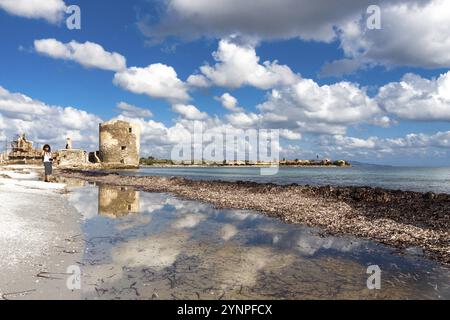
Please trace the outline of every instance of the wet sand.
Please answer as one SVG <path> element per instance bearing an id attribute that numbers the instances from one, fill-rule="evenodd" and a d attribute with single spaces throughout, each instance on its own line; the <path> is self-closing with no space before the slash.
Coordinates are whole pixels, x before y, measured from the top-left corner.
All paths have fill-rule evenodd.
<path id="1" fill-rule="evenodd" d="M 152 177 L 128 177 L 99 172 L 63 170 L 56 174 L 62 177 L 75 178 L 109 185 L 128 186 L 144 191 L 153 192 L 172 193 L 183 198 L 211 203 L 218 208 L 244 209 L 255 210 L 290 223 L 297 223 L 312 227 L 319 227 L 329 234 L 343 234 L 357 236 L 401 248 L 419 248 L 424 251 L 425 255 L 446 265 L 450 265 L 450 195 L 442 194 L 410 192 L 358 187 L 319 187 L 292 185 L 284 186 L 243 182 L 203 181 L 194 181 L 182 178 Z"/>

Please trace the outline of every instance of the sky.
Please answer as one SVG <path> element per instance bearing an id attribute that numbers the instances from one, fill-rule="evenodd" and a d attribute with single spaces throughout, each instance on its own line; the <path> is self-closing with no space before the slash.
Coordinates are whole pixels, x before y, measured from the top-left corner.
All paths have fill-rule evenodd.
<path id="1" fill-rule="evenodd" d="M 38 145 L 49 143 L 56 149 L 64 147 L 67 136 L 72 138 L 74 147 L 92 151 L 98 149 L 98 123 L 112 119 L 120 119 L 140 123 L 142 131 L 141 156 L 169 157 L 173 147 L 188 136 L 194 121 L 201 121 L 206 129 L 217 131 L 245 129 L 280 129 L 280 156 L 286 158 L 312 159 L 316 156 L 392 165 L 419 166 L 450 166 L 450 2 L 443 0 L 346 0 L 335 2 L 320 0 L 134 0 L 122 1 L 90 0 L 0 0 L 0 141 L 6 141 L 23 132 Z M 73 5 L 80 7 L 81 29 L 71 29 L 66 25 Z"/>

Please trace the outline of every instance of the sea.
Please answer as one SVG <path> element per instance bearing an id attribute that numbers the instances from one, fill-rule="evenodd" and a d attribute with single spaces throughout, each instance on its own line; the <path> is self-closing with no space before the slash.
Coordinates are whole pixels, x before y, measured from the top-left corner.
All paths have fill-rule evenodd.
<path id="1" fill-rule="evenodd" d="M 401 167 L 357 164 L 351 167 L 281 167 L 271 175 L 266 175 L 261 172 L 261 168 L 255 167 L 196 167 L 192 166 L 180 167 L 144 167 L 138 170 L 118 172 L 123 175 L 148 176 L 178 176 L 196 180 L 250 181 L 260 183 L 271 183 L 283 185 L 293 184 L 322 186 L 326 185 L 339 186 L 358 186 L 379 187 L 388 189 L 409 191 L 443 193 L 450 194 L 450 167 L 442 168 L 418 167 Z"/>

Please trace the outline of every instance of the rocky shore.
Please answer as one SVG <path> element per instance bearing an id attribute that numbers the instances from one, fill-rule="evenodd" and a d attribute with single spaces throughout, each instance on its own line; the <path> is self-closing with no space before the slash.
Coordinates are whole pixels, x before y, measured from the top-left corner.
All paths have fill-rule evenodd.
<path id="1" fill-rule="evenodd" d="M 370 239 L 386 244 L 401 248 L 417 247 L 422 249 L 425 255 L 446 265 L 450 265 L 450 194 L 441 194 L 410 192 L 364 187 L 323 187 L 292 185 L 283 186 L 272 184 L 262 184 L 246 182 L 197 181 L 174 177 L 173 178 L 149 176 L 141 177 L 123 176 L 95 171 L 60 170 L 57 175 L 70 178 L 76 178 L 99 183 L 121 186 L 130 186 L 143 191 L 172 193 L 187 199 L 196 200 L 210 203 L 219 208 L 227 208 L 256 210 L 270 216 L 278 218 L 290 223 L 298 223 L 313 227 L 319 227 L 330 234 L 348 234 Z"/>

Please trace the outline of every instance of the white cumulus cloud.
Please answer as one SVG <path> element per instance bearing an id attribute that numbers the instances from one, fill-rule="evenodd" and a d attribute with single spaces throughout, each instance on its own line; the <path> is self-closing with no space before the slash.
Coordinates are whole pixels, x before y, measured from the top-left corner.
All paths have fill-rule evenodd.
<path id="1" fill-rule="evenodd" d="M 21 93 L 13 93 L 0 86 L 0 125 L 3 121 L 3 125 L 0 127 L 1 135 L 9 140 L 20 133 L 24 133 L 38 144 L 50 143 L 56 147 L 63 147 L 65 143 L 66 137 L 70 136 L 74 143 L 74 147 L 85 148 L 89 150 L 96 150 L 98 142 L 98 124 L 103 121 L 97 116 L 73 107 L 52 106 L 31 98 Z"/>
<path id="2" fill-rule="evenodd" d="M 325 85 L 321 86 L 311 79 L 302 79 L 293 85 L 273 90 L 268 97 L 267 101 L 257 107 L 263 112 L 262 119 L 265 125 L 291 129 L 296 128 L 304 132 L 329 133 L 334 133 L 336 134 L 345 132 L 346 126 L 355 124 L 372 122 L 375 117 L 382 115 L 383 111 L 378 106 L 375 100 L 369 97 L 364 90 L 360 88 L 356 85 L 348 82 L 340 82 L 330 85 Z"/>
<path id="3" fill-rule="evenodd" d="M 43 39 L 39 40 L 34 40 L 34 49 L 39 53 L 53 58 L 74 61 L 87 68 L 96 68 L 113 71 L 118 71 L 126 68 L 126 61 L 125 57 L 115 52 L 111 52 L 105 51 L 101 45 L 91 42 L 79 43 L 75 41 L 72 41 L 68 43 L 63 43 L 54 39 Z"/>
<path id="4" fill-rule="evenodd" d="M 173 102 L 177 102 L 189 100 L 190 98 L 186 84 L 178 78 L 178 76 L 174 68 L 160 63 L 156 63 L 144 68 L 136 67 L 130 67 L 115 74 L 114 79 L 114 83 L 124 89 L 137 94 L 145 94 L 150 97 L 166 99 Z"/>
<path id="5" fill-rule="evenodd" d="M 281 65 L 276 61 L 266 61 L 261 64 L 260 59 L 256 54 L 255 47 L 251 44 L 239 43 L 237 37 L 230 37 L 220 41 L 218 50 L 212 54 L 216 62 L 213 66 L 207 64 L 200 67 L 200 75 L 191 76 L 189 80 L 190 84 L 194 86 L 197 84 L 203 88 L 208 84 L 221 87 L 236 88 L 243 86 L 251 86 L 262 89 L 267 89 L 279 86 L 292 84 L 299 79 L 299 75 L 295 74 L 287 65 Z"/>
<path id="6" fill-rule="evenodd" d="M 27 18 L 40 19 L 44 19 L 51 23 L 57 23 L 63 18 L 66 8 L 64 1 L 60 0 L 0 0 L 0 8 L 6 11 L 10 14 L 18 16 Z"/>
<path id="7" fill-rule="evenodd" d="M 406 74 L 400 82 L 394 82 L 381 87 L 376 99 L 383 108 L 390 113 L 402 119 L 415 120 L 431 120 L 450 121 L 450 71 L 434 79 L 429 80 L 413 74 Z"/>
<path id="8" fill-rule="evenodd" d="M 328 43 L 337 41 L 344 52 L 344 58 L 325 65 L 322 75 L 333 75 L 355 72 L 359 67 L 380 64 L 390 66 L 394 65 L 433 68 L 450 67 L 450 2 L 446 0 L 380 0 L 375 2 L 370 0 L 315 1 L 305 0 L 174 0 L 166 0 L 160 19 L 155 25 L 153 16 L 149 15 L 148 21 L 144 18 L 139 24 L 141 31 L 151 38 L 159 39 L 169 36 L 179 36 L 186 39 L 194 39 L 200 37 L 208 37 L 223 38 L 236 33 L 262 41 L 269 40 L 282 40 L 296 38 L 308 41 L 312 40 Z M 381 30 L 369 30 L 366 23 L 369 16 L 366 9 L 371 5 L 378 5 L 381 9 Z"/>
<path id="9" fill-rule="evenodd" d="M 124 102 L 119 102 L 116 106 L 118 110 L 123 116 L 132 118 L 133 117 L 142 118 L 146 118 L 153 117 L 153 115 L 151 111 L 147 109 L 138 107 Z"/>
<path id="10" fill-rule="evenodd" d="M 368 30 L 366 24 L 366 16 L 362 15 L 341 25 L 339 29 L 339 39 L 346 58 L 326 65 L 322 73 L 331 75 L 352 73 L 362 66 L 378 65 L 393 66 L 405 66 L 429 68 L 450 68 L 450 2 L 445 0 L 428 0 L 426 1 L 410 1 L 384 2 L 380 4 L 381 12 L 381 30 Z"/>
<path id="11" fill-rule="evenodd" d="M 330 151 L 344 153 L 351 152 L 371 154 L 378 157 L 383 154 L 401 155 L 414 154 L 432 154 L 432 151 L 441 150 L 448 153 L 450 149 L 450 131 L 444 132 L 437 132 L 433 134 L 417 133 L 411 133 L 402 137 L 392 138 L 381 138 L 374 136 L 367 138 L 350 137 L 341 135 L 327 136 L 320 137 L 319 144 L 326 149 Z"/>
<path id="12" fill-rule="evenodd" d="M 220 101 L 223 107 L 228 110 L 232 112 L 241 112 L 243 108 L 239 108 L 238 105 L 238 101 L 235 97 L 228 93 L 225 93 L 219 97 L 216 97 L 216 100 Z"/>
<path id="13" fill-rule="evenodd" d="M 258 127 L 260 120 L 260 115 L 254 113 L 236 112 L 238 113 L 233 113 L 226 116 L 226 118 L 230 124 L 238 128 L 247 128 Z"/>
<path id="14" fill-rule="evenodd" d="M 180 114 L 184 119 L 191 120 L 203 120 L 207 118 L 208 116 L 205 112 L 201 112 L 198 108 L 192 105 L 178 104 L 176 104 L 172 106 L 172 110 Z"/>

